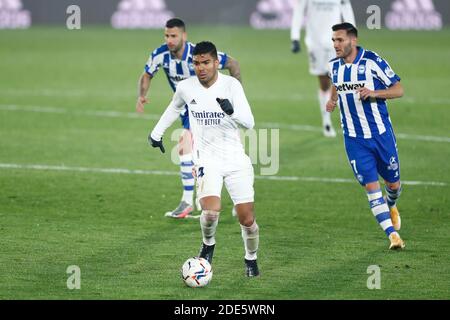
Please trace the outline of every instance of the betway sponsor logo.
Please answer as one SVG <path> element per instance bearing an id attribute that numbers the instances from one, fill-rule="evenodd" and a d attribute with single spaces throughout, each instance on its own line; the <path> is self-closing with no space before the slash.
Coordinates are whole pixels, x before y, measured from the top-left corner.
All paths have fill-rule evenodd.
<path id="1" fill-rule="evenodd" d="M 344 84 L 336 86 L 335 86 L 337 91 L 339 92 L 350 91 L 354 91 L 365 86 L 365 83 L 344 83 Z"/>
<path id="2" fill-rule="evenodd" d="M 180 76 L 181 75 L 178 75 L 174 76 L 170 76 L 170 79 L 175 82 L 179 82 L 183 80 L 188 79 L 188 77 Z"/>

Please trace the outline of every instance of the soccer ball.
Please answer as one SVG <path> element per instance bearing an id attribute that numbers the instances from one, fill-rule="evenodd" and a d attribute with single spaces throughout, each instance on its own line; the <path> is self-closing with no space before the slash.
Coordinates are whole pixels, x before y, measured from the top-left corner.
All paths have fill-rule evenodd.
<path id="1" fill-rule="evenodd" d="M 198 257 L 194 257 L 186 260 L 182 267 L 181 274 L 182 272 L 182 278 L 186 285 L 190 287 L 203 287 L 207 285 L 211 281 L 213 273 L 212 268 L 210 264 L 206 259 Z"/>

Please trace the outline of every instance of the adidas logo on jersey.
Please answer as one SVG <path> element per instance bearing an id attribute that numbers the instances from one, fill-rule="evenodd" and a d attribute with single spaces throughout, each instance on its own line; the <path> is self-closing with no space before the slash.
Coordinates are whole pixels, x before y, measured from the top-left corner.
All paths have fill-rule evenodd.
<path id="1" fill-rule="evenodd" d="M 190 104 L 195 105 L 197 104 L 195 100 L 196 99 L 192 99 L 192 102 L 191 100 Z"/>
<path id="2" fill-rule="evenodd" d="M 400 30 L 413 29 L 438 30 L 442 28 L 442 18 L 440 13 L 436 11 L 432 0 L 396 0 L 392 2 L 391 10 L 385 15 L 385 24 L 390 29 L 402 29 Z"/>

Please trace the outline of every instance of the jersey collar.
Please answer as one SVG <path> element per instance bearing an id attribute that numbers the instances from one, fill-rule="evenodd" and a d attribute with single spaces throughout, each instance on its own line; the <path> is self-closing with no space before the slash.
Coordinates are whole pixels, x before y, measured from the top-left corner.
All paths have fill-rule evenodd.
<path id="1" fill-rule="evenodd" d="M 191 47 L 189 42 L 186 41 L 185 44 L 185 49 L 182 56 L 182 60 L 186 60 Z"/>
<path id="2" fill-rule="evenodd" d="M 186 41 L 185 43 L 185 47 L 183 52 L 182 57 L 180 60 L 182 61 L 187 60 L 188 55 L 189 57 L 189 52 L 191 47 L 190 43 Z M 172 52 L 170 52 L 170 56 L 174 59 L 178 59 L 177 57 L 172 54 Z"/>
<path id="3" fill-rule="evenodd" d="M 356 64 L 359 63 L 359 62 L 363 56 L 365 51 L 365 49 L 359 46 L 357 46 L 358 53 L 357 54 L 352 64 Z M 345 62 L 341 57 L 340 61 L 340 65 L 344 65 L 345 63 Z"/>
<path id="4" fill-rule="evenodd" d="M 358 49 L 358 53 L 353 62 L 353 64 L 357 64 L 361 59 L 364 54 L 365 51 L 364 48 L 358 46 L 357 49 Z"/>

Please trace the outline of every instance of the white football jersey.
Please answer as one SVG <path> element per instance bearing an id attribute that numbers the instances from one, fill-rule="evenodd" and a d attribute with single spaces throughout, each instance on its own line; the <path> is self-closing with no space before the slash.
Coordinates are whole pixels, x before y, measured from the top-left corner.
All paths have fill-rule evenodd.
<path id="1" fill-rule="evenodd" d="M 300 31 L 304 19 L 306 19 L 305 27 L 306 31 L 305 43 L 309 48 L 326 47 L 324 48 L 332 47 L 332 31 L 331 27 L 335 24 L 343 22 L 348 22 L 355 25 L 355 19 L 350 0 L 298 0 L 294 5 L 291 29 L 291 40 L 300 40 Z"/>
<path id="2" fill-rule="evenodd" d="M 239 135 L 239 125 L 250 130 L 254 125 L 254 118 L 250 107 L 241 84 L 237 79 L 219 72 L 216 82 L 207 89 L 199 82 L 198 77 L 192 77 L 182 81 L 178 85 L 172 100 L 151 134 L 153 139 L 159 141 L 168 127 L 176 120 L 186 104 L 188 105 L 190 126 L 193 139 L 193 159 L 196 164 L 206 161 L 212 161 L 217 160 L 221 163 L 232 163 L 247 158 Z M 228 99 L 234 108 L 234 113 L 230 116 L 226 115 L 215 98 Z"/>

